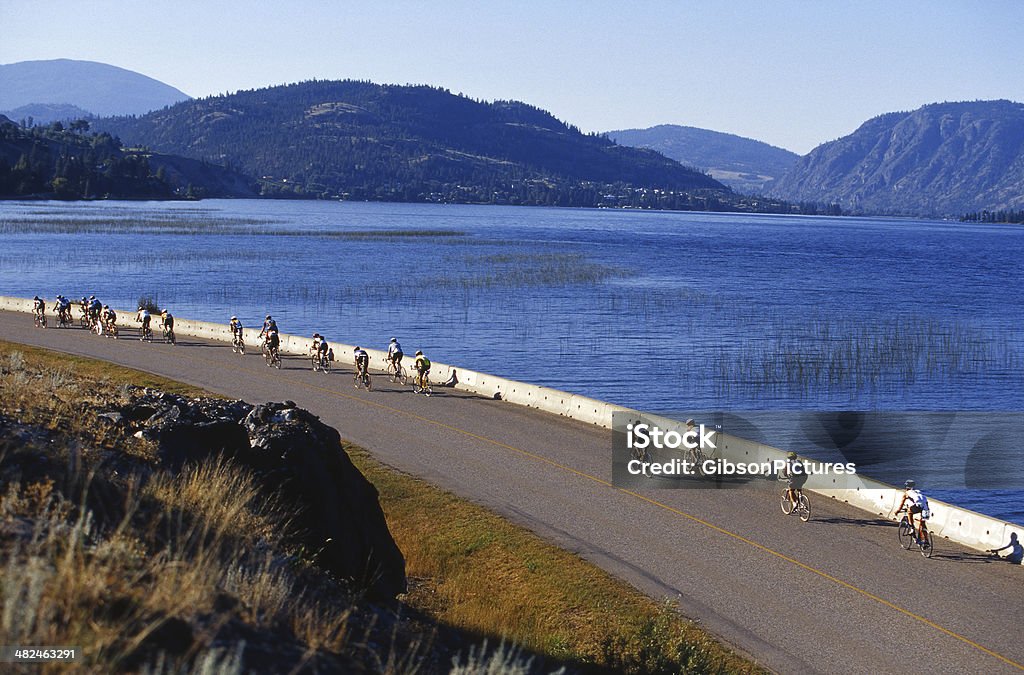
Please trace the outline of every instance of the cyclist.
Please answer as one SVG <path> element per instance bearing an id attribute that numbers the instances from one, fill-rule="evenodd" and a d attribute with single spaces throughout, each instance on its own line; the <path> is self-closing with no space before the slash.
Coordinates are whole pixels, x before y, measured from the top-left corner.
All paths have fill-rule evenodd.
<path id="1" fill-rule="evenodd" d="M 90 296 L 88 303 L 88 310 L 90 323 L 94 325 L 100 320 L 100 316 L 102 309 L 102 303 L 94 296 Z"/>
<path id="2" fill-rule="evenodd" d="M 417 350 L 415 354 L 415 368 L 417 372 L 417 383 L 420 388 L 425 388 L 426 384 L 426 379 L 429 374 L 431 363 L 429 359 L 425 356 L 421 350 Z"/>
<path id="3" fill-rule="evenodd" d="M 354 363 L 356 367 L 356 377 L 358 378 L 367 376 L 369 357 L 368 353 L 359 346 L 356 346 L 354 350 Z"/>
<path id="4" fill-rule="evenodd" d="M 908 479 L 905 483 L 905 491 L 900 502 L 895 511 L 897 513 L 903 509 L 906 504 L 908 507 L 908 519 L 910 524 L 916 535 L 917 542 L 919 543 L 924 540 L 924 526 L 925 522 L 930 516 L 930 511 L 927 499 L 923 493 L 915 488 L 915 481 Z M 916 525 L 914 515 L 921 514 Z"/>
<path id="5" fill-rule="evenodd" d="M 144 339 L 151 333 L 150 322 L 151 324 L 151 316 L 148 310 L 144 307 L 140 305 L 136 319 L 137 322 L 141 323 L 142 327 L 142 336 L 139 340 Z"/>
<path id="6" fill-rule="evenodd" d="M 115 311 L 107 305 L 104 305 L 101 312 L 101 322 L 107 334 L 116 338 L 116 319 L 117 319 Z"/>
<path id="7" fill-rule="evenodd" d="M 45 303 L 37 294 L 33 299 L 33 311 L 37 320 L 38 321 L 42 321 L 45 315 Z"/>
<path id="8" fill-rule="evenodd" d="M 79 302 L 80 310 L 83 318 L 87 318 L 89 311 L 89 306 L 88 299 L 83 296 Z"/>
<path id="9" fill-rule="evenodd" d="M 165 308 L 161 314 L 161 323 L 163 330 L 165 340 L 170 342 L 172 344 L 176 344 L 176 341 L 173 329 L 174 325 L 174 316 Z"/>
<path id="10" fill-rule="evenodd" d="M 59 323 L 62 324 L 70 324 L 71 320 L 70 311 L 71 304 L 69 300 L 60 294 L 57 294 L 53 310 L 58 315 Z"/>
<path id="11" fill-rule="evenodd" d="M 268 314 L 265 319 L 263 326 L 260 333 L 259 333 L 258 337 L 262 338 L 271 331 L 277 332 L 278 330 L 276 322 L 272 317 L 272 316 Z"/>
<path id="12" fill-rule="evenodd" d="M 801 490 L 806 482 L 807 478 L 803 465 L 797 460 L 797 452 L 789 451 L 786 457 L 786 463 L 782 470 L 780 478 L 785 477 L 787 480 L 787 488 L 786 495 L 790 500 L 794 513 L 796 510 Z"/>
<path id="13" fill-rule="evenodd" d="M 331 350 L 328 341 L 322 336 L 318 336 L 319 338 L 318 342 L 316 342 L 316 352 L 318 356 L 319 363 L 323 366 L 327 365 L 330 359 L 329 354 Z"/>
<path id="14" fill-rule="evenodd" d="M 272 358 L 278 358 L 278 353 L 280 341 L 278 331 L 271 329 L 266 333 L 266 344 L 268 351 Z"/>
<path id="15" fill-rule="evenodd" d="M 319 352 L 319 348 L 320 344 L 323 339 L 319 333 L 315 332 L 312 337 L 312 343 L 310 349 L 310 354 L 316 354 Z"/>
<path id="16" fill-rule="evenodd" d="M 242 337 L 243 330 L 243 326 L 237 316 L 232 316 L 229 325 L 233 338 L 240 340 Z"/>
<path id="17" fill-rule="evenodd" d="M 387 356 L 389 363 L 393 365 L 397 371 L 400 367 L 401 362 L 404 355 L 400 344 L 395 337 L 392 337 L 388 346 Z"/>

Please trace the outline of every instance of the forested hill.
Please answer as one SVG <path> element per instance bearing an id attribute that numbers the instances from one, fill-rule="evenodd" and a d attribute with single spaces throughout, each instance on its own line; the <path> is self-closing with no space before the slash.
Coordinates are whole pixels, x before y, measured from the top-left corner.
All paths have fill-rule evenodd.
<path id="1" fill-rule="evenodd" d="M 91 132 L 88 120 L 76 120 L 66 127 L 58 121 L 44 126 L 22 127 L 0 114 L 0 198 L 115 199 L 163 199 L 213 197 L 251 197 L 257 194 L 252 182 L 244 176 L 221 167 L 193 159 L 123 148 L 119 140 L 105 132 Z"/>
<path id="2" fill-rule="evenodd" d="M 846 137 L 821 145 L 799 161 L 785 176 L 772 186 L 772 193 L 784 199 L 838 202 L 845 211 L 934 216 L 959 216 L 967 213 L 1020 210 L 1024 207 L 1024 104 L 1007 101 L 978 101 L 930 104 L 912 112 L 894 112 L 874 118 Z"/>
<path id="3" fill-rule="evenodd" d="M 184 102 L 143 116 L 98 120 L 94 124 L 130 143 L 147 146 L 155 150 L 219 162 L 261 179 L 265 193 L 380 200 L 480 202 L 598 206 L 613 193 L 620 196 L 638 188 L 651 199 L 672 200 L 659 206 L 672 208 L 707 208 L 708 200 L 733 199 L 728 189 L 705 174 L 685 167 L 653 151 L 624 147 L 598 135 L 586 135 L 539 109 L 520 102 L 480 102 L 433 87 L 381 85 L 357 81 L 311 81 Z"/>

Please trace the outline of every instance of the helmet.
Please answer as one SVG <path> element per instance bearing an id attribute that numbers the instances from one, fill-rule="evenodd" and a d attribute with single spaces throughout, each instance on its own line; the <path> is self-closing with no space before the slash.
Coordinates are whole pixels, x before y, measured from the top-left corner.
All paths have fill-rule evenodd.
<path id="1" fill-rule="evenodd" d="M 103 309 L 109 309 L 109 306 L 105 304 L 103 305 Z"/>
<path id="2" fill-rule="evenodd" d="M 395 343 L 393 342 L 397 342 L 397 338 L 393 337 L 391 339 L 390 337 L 390 342 Z"/>
<path id="3" fill-rule="evenodd" d="M 140 306 L 139 305 L 138 311 L 144 311 L 144 307 Z"/>
<path id="4" fill-rule="evenodd" d="M 688 418 L 685 422 L 686 425 L 691 426 L 689 425 L 694 425 L 695 423 L 693 418 Z"/>
<path id="5" fill-rule="evenodd" d="M 90 301 L 91 299 L 95 299 L 95 296 L 94 295 L 90 295 L 89 297 Z"/>
<path id="6" fill-rule="evenodd" d="M 354 350 L 355 351 L 360 351 L 361 349 L 361 347 L 360 346 L 356 346 Z"/>
<path id="7" fill-rule="evenodd" d="M 910 489 L 915 487 L 915 481 L 913 480 L 907 480 L 904 485 L 906 489 Z"/>
<path id="8" fill-rule="evenodd" d="M 415 354 L 417 356 L 423 355 L 423 353 L 421 350 L 417 350 Z"/>
<path id="9" fill-rule="evenodd" d="M 232 321 L 236 321 L 237 320 L 237 316 L 232 316 L 231 319 Z"/>
<path id="10" fill-rule="evenodd" d="M 797 459 L 797 453 L 793 451 L 791 451 L 787 453 L 787 459 L 793 460 L 792 459 Z"/>
<path id="11" fill-rule="evenodd" d="M 265 318 L 267 319 L 265 320 L 269 320 L 272 319 L 271 315 L 267 314 Z"/>
<path id="12" fill-rule="evenodd" d="M 316 331 L 313 335 L 314 338 L 321 337 L 319 333 L 317 332 Z"/>

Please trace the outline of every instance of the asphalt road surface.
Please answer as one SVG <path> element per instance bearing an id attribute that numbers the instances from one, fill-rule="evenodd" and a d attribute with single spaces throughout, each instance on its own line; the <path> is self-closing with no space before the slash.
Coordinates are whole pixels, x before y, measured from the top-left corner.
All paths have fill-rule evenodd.
<path id="1" fill-rule="evenodd" d="M 0 312 L 0 338 L 115 362 L 256 403 L 290 398 L 339 429 L 343 437 L 370 450 L 380 460 L 481 504 L 597 564 L 652 597 L 677 599 L 683 613 L 762 665 L 784 673 L 853 673 L 932 672 L 987 673 L 1024 672 L 1024 570 L 939 538 L 932 560 L 899 548 L 895 525 L 819 495 L 810 494 L 813 516 L 807 524 L 781 514 L 777 489 L 623 490 L 611 486 L 611 431 L 451 389 L 436 389 L 433 398 L 417 395 L 377 374 L 372 392 L 354 389 L 351 368 L 341 366 L 329 375 L 311 372 L 308 360 L 286 356 L 283 370 L 267 369 L 257 349 L 241 358 L 226 345 L 184 337 L 177 346 L 139 343 L 135 329 L 123 330 L 121 340 L 99 338 L 79 329 L 35 329 L 30 315 Z"/>

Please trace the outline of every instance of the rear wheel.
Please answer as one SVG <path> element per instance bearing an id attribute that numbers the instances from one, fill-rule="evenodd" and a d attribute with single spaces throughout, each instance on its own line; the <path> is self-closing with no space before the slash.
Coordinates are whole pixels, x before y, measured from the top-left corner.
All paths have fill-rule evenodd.
<path id="1" fill-rule="evenodd" d="M 920 546 L 922 555 L 927 558 L 931 558 L 934 550 L 933 545 L 933 541 L 931 533 L 925 530 Z"/>

